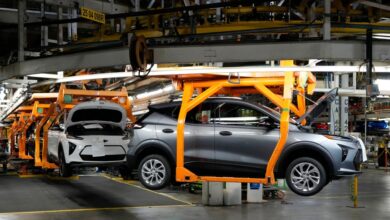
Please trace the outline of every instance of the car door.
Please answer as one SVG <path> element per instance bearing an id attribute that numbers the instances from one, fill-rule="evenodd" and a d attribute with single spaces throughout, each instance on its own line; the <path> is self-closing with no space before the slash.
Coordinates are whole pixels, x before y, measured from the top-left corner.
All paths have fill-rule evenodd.
<path id="1" fill-rule="evenodd" d="M 216 109 L 217 117 L 215 121 L 215 152 L 216 172 L 221 176 L 244 177 L 264 177 L 267 163 L 279 138 L 279 131 L 276 124 L 272 123 L 273 121 L 265 112 L 247 103 L 226 102 L 220 104 Z"/>
<path id="2" fill-rule="evenodd" d="M 210 175 L 213 170 L 212 166 L 215 158 L 214 149 L 214 125 L 211 119 L 213 118 L 213 104 L 209 103 L 202 103 L 187 114 L 184 134 L 185 138 L 184 166 L 193 172 L 198 175 Z M 172 114 L 168 115 L 173 119 L 173 123 L 164 123 L 156 125 L 157 137 L 176 149 L 177 123 L 178 113 L 180 109 L 180 104 L 174 109 L 172 109 Z M 176 157 L 176 150 L 175 152 L 174 151 Z"/>
<path id="3" fill-rule="evenodd" d="M 48 151 L 49 157 L 53 157 L 56 159 L 58 159 L 58 147 L 60 139 L 60 136 L 63 132 L 63 123 L 64 115 L 62 114 L 60 114 L 55 120 L 52 125 L 49 129 L 48 132 Z"/>

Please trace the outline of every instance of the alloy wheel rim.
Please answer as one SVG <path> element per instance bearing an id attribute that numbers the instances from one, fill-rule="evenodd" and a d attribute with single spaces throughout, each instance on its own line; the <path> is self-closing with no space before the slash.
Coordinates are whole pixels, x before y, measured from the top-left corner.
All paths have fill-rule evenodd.
<path id="1" fill-rule="evenodd" d="M 291 172 L 291 181 L 294 187 L 299 190 L 304 192 L 308 192 L 312 191 L 317 188 L 320 182 L 320 178 L 321 178 L 319 169 L 313 164 L 308 162 L 303 162 L 294 166 Z"/>
<path id="2" fill-rule="evenodd" d="M 160 161 L 156 159 L 150 159 L 145 162 L 142 167 L 141 172 L 142 177 L 145 182 L 149 185 L 153 186 L 161 184 L 164 180 L 166 176 L 166 169 L 163 163 Z"/>

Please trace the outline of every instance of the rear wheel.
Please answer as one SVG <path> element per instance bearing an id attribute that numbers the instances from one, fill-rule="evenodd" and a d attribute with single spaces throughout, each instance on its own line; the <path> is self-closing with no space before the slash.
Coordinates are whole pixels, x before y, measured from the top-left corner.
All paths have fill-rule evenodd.
<path id="1" fill-rule="evenodd" d="M 139 165 L 138 170 L 138 176 L 140 181 L 146 188 L 154 190 L 162 189 L 170 183 L 172 171 L 167 159 L 160 155 L 155 154 L 144 157 Z"/>
<path id="2" fill-rule="evenodd" d="M 72 174 L 72 170 L 69 164 L 66 164 L 64 153 L 62 149 L 60 149 L 59 154 L 59 173 L 61 177 L 70 177 Z"/>
<path id="3" fill-rule="evenodd" d="M 302 157 L 296 159 L 290 163 L 287 169 L 286 174 L 286 180 L 287 184 L 292 191 L 299 195 L 304 196 L 311 196 L 317 193 L 322 190 L 322 188 L 327 184 L 326 172 L 322 164 L 316 160 L 312 158 L 306 157 Z"/>

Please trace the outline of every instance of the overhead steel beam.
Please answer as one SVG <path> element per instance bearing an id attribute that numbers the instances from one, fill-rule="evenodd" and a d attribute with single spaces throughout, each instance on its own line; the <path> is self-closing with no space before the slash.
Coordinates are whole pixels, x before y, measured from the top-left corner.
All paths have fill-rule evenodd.
<path id="1" fill-rule="evenodd" d="M 154 57 L 155 63 L 186 63 L 209 62 L 245 62 L 271 60 L 279 60 L 288 59 L 301 60 L 318 59 L 332 61 L 361 61 L 365 60 L 365 41 L 306 41 L 304 42 L 273 42 L 267 43 L 245 44 L 217 45 L 205 45 L 158 47 L 154 48 Z M 373 60 L 378 61 L 390 61 L 390 41 L 376 41 L 373 47 Z"/>
<path id="2" fill-rule="evenodd" d="M 90 68 L 106 67 L 118 65 L 125 65 L 129 63 L 129 53 L 127 47 L 122 47 L 124 48 L 119 48 L 103 50 L 99 50 L 84 52 L 68 55 L 56 56 L 45 58 L 35 59 L 16 63 L 0 68 L 0 81 L 17 76 L 23 76 L 38 73 L 46 73 L 77 69 Z"/>
<path id="3" fill-rule="evenodd" d="M 365 41 L 308 41 L 306 42 L 277 42 L 244 44 L 176 46 L 154 47 L 154 63 L 158 64 L 165 63 L 194 63 L 217 62 L 252 62 L 270 60 L 279 60 L 288 59 L 301 60 L 318 59 L 332 61 L 361 61 L 365 60 Z M 95 68 L 129 64 L 129 52 L 127 47 L 97 50 L 67 55 L 36 59 L 13 64 L 0 68 L 0 81 L 17 76 L 21 76 L 38 73 L 45 73 L 86 68 Z M 373 46 L 373 61 L 390 61 L 390 42 L 382 41 L 377 41 Z"/>

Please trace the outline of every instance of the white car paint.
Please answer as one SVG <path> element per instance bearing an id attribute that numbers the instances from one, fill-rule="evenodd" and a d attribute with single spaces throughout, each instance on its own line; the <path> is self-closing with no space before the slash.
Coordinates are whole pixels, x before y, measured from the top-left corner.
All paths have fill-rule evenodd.
<path id="1" fill-rule="evenodd" d="M 126 112 L 123 107 L 115 103 L 99 101 L 94 101 L 90 102 L 85 102 L 74 107 L 69 113 L 62 130 L 51 128 L 48 133 L 48 153 L 50 158 L 54 158 L 54 160 L 58 161 L 60 146 L 61 146 L 64 153 L 66 163 L 75 166 L 89 166 L 110 165 L 123 164 L 126 160 L 125 156 L 127 150 L 127 146 L 130 141 L 126 134 L 125 128 L 127 119 Z M 103 109 L 108 109 L 121 112 L 122 118 L 123 119 L 118 122 L 103 120 L 105 121 L 93 120 L 78 121 L 76 122 L 71 120 L 73 115 L 80 110 L 90 110 Z M 103 126 L 101 125 L 111 125 L 120 128 L 124 133 L 120 135 L 105 134 L 93 135 L 86 135 L 74 133 L 71 136 L 68 131 L 71 127 L 77 125 L 82 126 L 85 128 L 98 128 Z M 115 158 L 101 160 L 106 157 L 114 156 L 123 155 L 122 159 Z M 70 152 L 70 146 L 72 143 L 76 146 L 73 152 Z M 83 159 L 83 157 L 88 156 L 88 158 Z"/>

